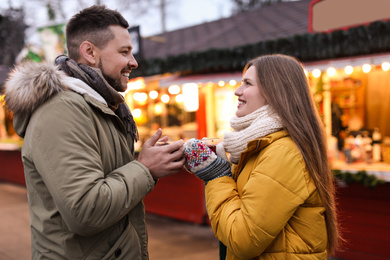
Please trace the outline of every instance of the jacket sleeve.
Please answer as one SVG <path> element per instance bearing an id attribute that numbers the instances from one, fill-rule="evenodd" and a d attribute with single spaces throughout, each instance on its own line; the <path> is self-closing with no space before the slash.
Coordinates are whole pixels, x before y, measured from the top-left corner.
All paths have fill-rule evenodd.
<path id="1" fill-rule="evenodd" d="M 104 171 L 100 152 L 102 148 L 101 142 L 111 142 L 106 140 L 99 140 L 96 130 L 95 123 L 92 119 L 90 114 L 92 110 L 80 101 L 63 98 L 53 106 L 48 105 L 45 109 L 52 109 L 46 113 L 38 113 L 40 126 L 34 127 L 33 134 L 32 154 L 33 162 L 65 223 L 71 231 L 84 236 L 95 234 L 119 221 L 147 195 L 153 188 L 155 183 L 148 169 L 142 164 L 136 161 L 130 161 L 123 166 L 114 147 L 112 152 L 114 159 L 110 168 L 115 169 L 108 173 Z M 117 163 L 120 167 L 114 168 Z"/>
<path id="2" fill-rule="evenodd" d="M 224 177 L 209 182 L 205 189 L 206 193 L 206 206 L 214 233 L 237 257 L 244 259 L 250 259 L 259 255 L 264 251 L 283 228 L 296 210 L 305 200 L 308 196 L 305 178 L 305 165 L 302 157 L 298 151 L 276 144 L 269 148 L 257 158 L 252 169 L 242 169 L 250 172 L 248 180 L 243 187 L 241 197 L 237 190 L 237 183 L 231 178 Z"/>

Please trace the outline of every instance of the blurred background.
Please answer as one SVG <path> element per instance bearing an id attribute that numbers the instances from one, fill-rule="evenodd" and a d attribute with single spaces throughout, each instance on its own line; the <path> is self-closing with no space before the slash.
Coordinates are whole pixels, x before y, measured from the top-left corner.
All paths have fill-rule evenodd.
<path id="1" fill-rule="evenodd" d="M 195 138 L 222 138 L 224 133 L 230 130 L 230 119 L 235 113 L 237 99 L 233 92 L 240 84 L 243 68 L 247 61 L 259 55 L 281 53 L 293 56 L 302 62 L 312 93 L 326 129 L 329 159 L 338 184 L 340 215 L 347 241 L 337 256 L 344 259 L 389 259 L 390 253 L 386 248 L 390 240 L 390 124 L 389 118 L 390 105 L 390 1 L 376 0 L 298 0 L 294 1 L 268 0 L 137 0 L 130 1 L 107 0 L 2 0 L 0 4 L 0 102 L 4 104 L 3 84 L 15 65 L 28 60 L 52 62 L 57 55 L 66 54 L 64 30 L 66 22 L 73 14 L 93 4 L 104 4 L 121 12 L 130 24 L 129 32 L 134 46 L 133 53 L 140 66 L 131 73 L 127 91 L 123 93 L 137 123 L 141 139 L 136 145 L 137 151 L 159 126 L 171 140 Z M 200 225 L 209 225 L 204 205 L 204 184 L 184 171 L 163 179 L 145 199 L 147 213 Z M 24 179 L 20 156 L 20 151 L 23 141 L 14 133 L 11 114 L 4 105 L 0 107 L 0 181 L 15 183 L 24 187 Z"/>

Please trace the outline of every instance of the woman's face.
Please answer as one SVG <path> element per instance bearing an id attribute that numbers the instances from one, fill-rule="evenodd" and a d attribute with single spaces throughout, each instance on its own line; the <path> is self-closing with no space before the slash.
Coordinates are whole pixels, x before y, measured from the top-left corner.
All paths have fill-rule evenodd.
<path id="1" fill-rule="evenodd" d="M 235 95 L 238 96 L 238 104 L 236 114 L 237 117 L 242 117 L 247 115 L 253 112 L 266 104 L 265 98 L 263 96 L 260 92 L 258 83 L 257 82 L 257 75 L 256 71 L 255 66 L 251 65 L 242 78 L 242 83 L 235 92 Z"/>

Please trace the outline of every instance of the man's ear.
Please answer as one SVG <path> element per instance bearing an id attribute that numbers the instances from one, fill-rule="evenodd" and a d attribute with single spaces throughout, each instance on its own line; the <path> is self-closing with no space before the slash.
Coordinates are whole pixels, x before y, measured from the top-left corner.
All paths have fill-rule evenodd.
<path id="1" fill-rule="evenodd" d="M 92 66 L 92 67 L 98 63 L 98 55 L 97 48 L 95 45 L 88 41 L 84 41 L 80 46 L 80 58 L 88 63 L 88 65 Z"/>

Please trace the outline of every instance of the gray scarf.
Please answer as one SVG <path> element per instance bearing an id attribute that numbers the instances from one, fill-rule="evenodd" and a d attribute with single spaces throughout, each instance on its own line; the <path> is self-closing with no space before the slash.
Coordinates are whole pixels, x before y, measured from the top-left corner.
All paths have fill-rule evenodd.
<path id="1" fill-rule="evenodd" d="M 64 55 L 59 55 L 55 60 L 55 64 L 60 66 L 60 69 L 66 73 L 70 76 L 78 79 L 84 82 L 92 88 L 102 96 L 106 101 L 109 106 L 122 121 L 124 124 L 128 133 L 129 133 L 136 142 L 139 140 L 139 136 L 136 124 L 123 96 L 119 93 L 111 86 L 108 83 L 103 76 L 101 70 L 97 68 L 93 68 L 84 64 L 78 63 Z"/>

